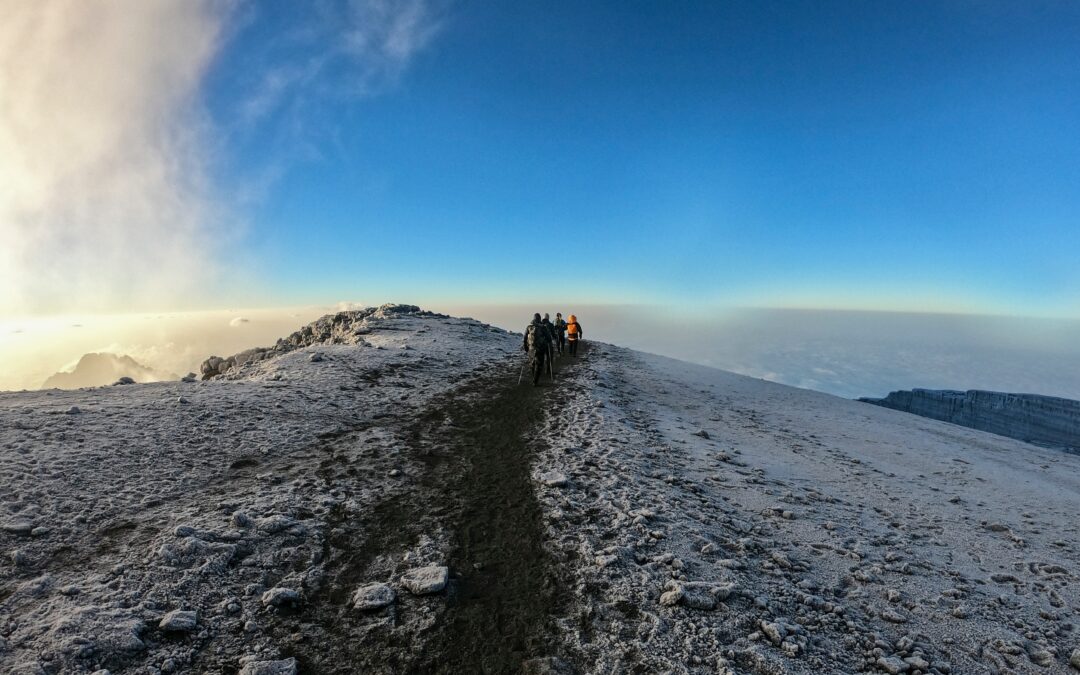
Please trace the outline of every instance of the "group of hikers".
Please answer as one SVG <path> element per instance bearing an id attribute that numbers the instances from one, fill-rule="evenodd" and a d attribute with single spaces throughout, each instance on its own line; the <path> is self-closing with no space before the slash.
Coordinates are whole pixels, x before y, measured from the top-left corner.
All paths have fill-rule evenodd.
<path id="1" fill-rule="evenodd" d="M 540 314 L 536 313 L 525 331 L 523 348 L 527 353 L 534 386 L 538 386 L 541 376 L 546 372 L 553 377 L 553 361 L 556 353 L 562 355 L 567 350 L 570 356 L 576 356 L 579 342 L 583 336 L 582 328 L 575 315 L 569 315 L 568 320 L 564 320 L 561 313 L 556 313 L 556 320 L 552 322 L 549 314 L 545 313 L 542 319 Z"/>

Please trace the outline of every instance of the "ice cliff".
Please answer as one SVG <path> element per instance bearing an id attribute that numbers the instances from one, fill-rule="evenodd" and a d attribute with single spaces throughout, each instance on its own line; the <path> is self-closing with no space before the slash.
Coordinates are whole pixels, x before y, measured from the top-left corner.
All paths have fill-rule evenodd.
<path id="1" fill-rule="evenodd" d="M 969 391 L 915 389 L 908 391 L 894 391 L 884 398 L 861 398 L 862 401 L 1033 443 L 1080 451 L 1080 401 L 1032 394 L 1018 394 L 978 390 Z"/>

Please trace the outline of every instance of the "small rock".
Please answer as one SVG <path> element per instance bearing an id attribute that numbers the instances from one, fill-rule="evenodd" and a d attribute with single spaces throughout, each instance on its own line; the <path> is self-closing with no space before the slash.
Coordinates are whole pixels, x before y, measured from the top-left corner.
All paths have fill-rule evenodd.
<path id="1" fill-rule="evenodd" d="M 711 438 L 708 432 L 704 430 L 699 430 L 699 431 L 693 434 L 694 435 L 702 438 L 707 440 Z"/>
<path id="2" fill-rule="evenodd" d="M 761 631 L 768 640 L 773 644 L 779 646 L 786 635 L 784 630 L 779 624 L 770 622 L 760 621 L 759 624 Z"/>
<path id="3" fill-rule="evenodd" d="M 905 662 L 909 664 L 913 668 L 925 672 L 929 670 L 931 664 L 925 659 L 920 656 L 916 655 L 904 659 Z"/>
<path id="4" fill-rule="evenodd" d="M 22 551 L 17 549 L 10 552 L 9 556 L 13 565 L 17 567 L 24 567 L 29 565 L 29 557 Z"/>
<path id="5" fill-rule="evenodd" d="M 271 534 L 274 534 L 285 530 L 297 524 L 294 520 L 283 515 L 275 515 L 261 519 L 258 523 L 258 530 Z"/>
<path id="6" fill-rule="evenodd" d="M 314 353 L 309 356 L 309 361 L 314 363 L 321 362 L 325 359 L 321 353 Z"/>
<path id="7" fill-rule="evenodd" d="M 11 521 L 7 521 L 0 525 L 0 530 L 12 534 L 23 535 L 27 535 L 31 534 L 34 528 L 33 522 L 26 520 L 13 520 Z"/>
<path id="8" fill-rule="evenodd" d="M 546 485 L 552 487 L 562 487 L 568 484 L 568 478 L 560 472 L 556 471 L 550 471 L 541 474 L 540 481 Z"/>
<path id="9" fill-rule="evenodd" d="M 448 568 L 444 566 L 429 566 L 410 570 L 401 577 L 401 582 L 413 595 L 420 595 L 440 592 L 444 589 L 448 581 Z"/>
<path id="10" fill-rule="evenodd" d="M 395 591 L 388 585 L 381 583 L 373 583 L 361 587 L 356 590 L 352 598 L 352 603 L 355 609 L 367 611 L 378 609 L 389 605 L 393 603 L 396 597 Z"/>
<path id="11" fill-rule="evenodd" d="M 271 606 L 281 606 L 299 601 L 300 595 L 297 591 L 291 588 L 283 587 L 274 587 L 263 593 L 261 600 L 264 605 Z"/>
<path id="12" fill-rule="evenodd" d="M 188 399 L 182 396 L 178 397 L 177 402 L 179 404 L 185 404 L 190 403 Z"/>
<path id="13" fill-rule="evenodd" d="M 242 660 L 242 666 L 238 675 L 297 675 L 297 663 L 295 657 L 282 660 L 260 661 L 249 659 Z"/>
<path id="14" fill-rule="evenodd" d="M 673 606 L 678 604 L 681 600 L 683 595 L 681 590 L 672 590 L 664 593 L 660 596 L 659 601 L 660 604 L 666 606 Z"/>
<path id="15" fill-rule="evenodd" d="M 113 386 L 131 385 L 135 384 L 135 380 L 128 376 L 122 376 L 115 382 Z"/>
<path id="16" fill-rule="evenodd" d="M 71 415 L 80 414 L 82 410 L 77 406 L 72 406 L 66 410 L 65 414 Z"/>
<path id="17" fill-rule="evenodd" d="M 398 477 L 402 475 L 402 472 L 398 469 L 395 468 L 390 471 L 389 474 L 390 477 Z"/>
<path id="18" fill-rule="evenodd" d="M 883 670 L 891 675 L 897 675 L 906 672 L 911 668 L 910 664 L 906 663 L 898 657 L 893 656 L 889 657 L 880 656 L 877 660 L 876 664 Z"/>
<path id="19" fill-rule="evenodd" d="M 553 657 L 541 657 L 531 659 L 522 663 L 522 671 L 523 675 L 571 675 L 573 671 L 568 664 L 557 658 Z"/>
<path id="20" fill-rule="evenodd" d="M 195 611 L 175 610 L 166 614 L 159 623 L 159 627 L 163 630 L 169 631 L 188 632 L 194 629 L 197 623 L 197 614 Z"/>
<path id="21" fill-rule="evenodd" d="M 1080 648 L 1077 648 L 1072 651 L 1069 662 L 1072 667 L 1077 670 L 1080 670 Z"/>
<path id="22" fill-rule="evenodd" d="M 237 511 L 232 514 L 230 521 L 231 525 L 238 528 L 248 528 L 252 523 L 251 518 L 241 511 Z"/>

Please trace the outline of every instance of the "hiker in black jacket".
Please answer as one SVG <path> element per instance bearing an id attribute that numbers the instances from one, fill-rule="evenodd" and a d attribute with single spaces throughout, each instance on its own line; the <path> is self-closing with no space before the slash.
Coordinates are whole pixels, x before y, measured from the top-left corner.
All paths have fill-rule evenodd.
<path id="1" fill-rule="evenodd" d="M 551 335 L 548 329 L 543 323 L 539 313 L 535 313 L 532 322 L 526 327 L 523 344 L 523 349 L 528 353 L 530 366 L 533 377 L 533 385 L 538 386 L 540 377 L 544 373 L 550 357 L 551 345 Z"/>

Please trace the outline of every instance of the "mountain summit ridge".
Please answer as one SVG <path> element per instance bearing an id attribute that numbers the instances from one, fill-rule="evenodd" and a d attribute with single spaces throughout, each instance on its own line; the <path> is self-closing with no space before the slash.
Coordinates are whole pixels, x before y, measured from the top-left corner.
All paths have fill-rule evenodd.
<path id="1" fill-rule="evenodd" d="M 820 673 L 825 672 L 1066 672 L 1080 643 L 1071 619 L 1080 602 L 1080 536 L 1073 524 L 1080 495 L 1080 458 L 980 431 L 592 341 L 578 358 L 559 358 L 554 380 L 537 387 L 516 385 L 523 360 L 520 336 L 475 321 L 422 312 L 411 309 L 322 320 L 283 349 L 234 364 L 209 379 L 66 391 L 0 393 L 0 477 L 8 487 L 0 516 L 0 547 L 11 564 L 0 565 L 0 658 L 26 672 L 138 672 L 167 665 L 174 672 L 348 673 L 370 671 L 479 672 L 487 664 L 528 672 Z"/>

